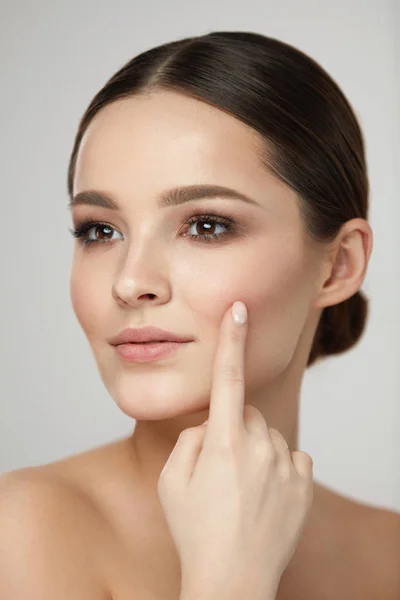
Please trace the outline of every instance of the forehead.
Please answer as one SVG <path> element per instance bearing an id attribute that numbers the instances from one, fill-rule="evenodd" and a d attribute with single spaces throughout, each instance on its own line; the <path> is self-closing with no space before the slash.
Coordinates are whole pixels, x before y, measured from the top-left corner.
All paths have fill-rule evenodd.
<path id="1" fill-rule="evenodd" d="M 156 187 L 163 189 L 168 186 L 185 185 L 206 182 L 239 187 L 243 191 L 259 195 L 266 185 L 282 185 L 262 166 L 257 153 L 262 140 L 258 133 L 236 118 L 204 102 L 172 92 L 156 92 L 156 93 L 119 100 L 100 110 L 90 123 L 81 142 L 77 158 L 74 186 L 74 192 L 91 187 L 98 187 L 117 191 L 132 190 L 132 185 L 148 188 L 154 192 Z"/>

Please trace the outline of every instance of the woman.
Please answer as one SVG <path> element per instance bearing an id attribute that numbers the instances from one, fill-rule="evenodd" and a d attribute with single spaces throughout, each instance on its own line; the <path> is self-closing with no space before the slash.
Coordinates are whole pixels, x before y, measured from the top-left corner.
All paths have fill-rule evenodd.
<path id="1" fill-rule="evenodd" d="M 355 345 L 364 331 L 368 302 L 361 289 L 372 249 L 372 232 L 368 222 L 368 182 L 362 134 L 350 104 L 333 80 L 314 60 L 287 44 L 255 33 L 218 32 L 156 46 L 131 60 L 113 76 L 91 102 L 79 124 L 68 171 L 68 189 L 76 241 L 70 279 L 72 306 L 92 349 L 103 382 L 120 409 L 137 422 L 131 436 L 60 461 L 7 474 L 2 480 L 3 532 L 0 590 L 8 600 L 21 597 L 39 598 L 177 599 L 181 593 L 181 561 L 166 513 L 167 503 L 161 505 L 159 481 L 182 431 L 190 429 L 199 444 L 208 429 L 201 424 L 211 416 L 210 397 L 218 371 L 214 368 L 230 307 L 239 299 L 248 308 L 248 328 L 241 342 L 245 388 L 246 416 L 262 417 L 266 435 L 285 441 L 293 457 L 298 455 L 298 415 L 301 385 L 305 369 L 324 357 L 343 352 Z M 313 481 L 313 501 L 293 555 L 283 566 L 276 597 L 280 600 L 399 598 L 400 590 L 398 566 L 400 521 L 397 513 L 350 500 Z M 123 346 L 123 329 L 158 326 L 181 338 L 181 343 L 145 345 L 139 335 Z M 153 333 L 153 339 L 166 340 L 165 334 Z"/>

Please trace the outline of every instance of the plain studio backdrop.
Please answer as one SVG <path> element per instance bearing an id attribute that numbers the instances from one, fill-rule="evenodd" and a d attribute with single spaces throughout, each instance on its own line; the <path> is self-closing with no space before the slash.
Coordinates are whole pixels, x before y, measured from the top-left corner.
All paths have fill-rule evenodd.
<path id="1" fill-rule="evenodd" d="M 69 277 L 74 241 L 67 228 L 72 225 L 67 207 L 66 170 L 79 120 L 90 100 L 116 70 L 138 53 L 165 42 L 218 30 L 244 30 L 257 32 L 290 43 L 315 58 L 338 83 L 354 107 L 365 137 L 370 183 L 370 222 L 374 235 L 374 247 L 363 287 L 370 300 L 370 315 L 363 338 L 350 352 L 324 360 L 306 371 L 301 394 L 299 447 L 313 456 L 315 478 L 335 490 L 371 504 L 400 510 L 400 317 L 399 225 L 400 217 L 399 65 L 400 3 L 395 0 L 337 0 L 333 2 L 318 0 L 247 0 L 157 1 L 41 0 L 0 0 L 0 25 L 1 205 L 2 223 L 0 472 L 46 463 L 128 435 L 135 422 L 119 410 L 102 383 L 91 350 L 73 312 L 69 296 Z"/>

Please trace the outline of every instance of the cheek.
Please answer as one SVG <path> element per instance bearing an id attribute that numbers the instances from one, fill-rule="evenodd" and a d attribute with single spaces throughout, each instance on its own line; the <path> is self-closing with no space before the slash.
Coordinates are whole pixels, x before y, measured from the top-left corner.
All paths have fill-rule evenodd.
<path id="1" fill-rule="evenodd" d="M 184 274 L 181 270 L 176 276 L 176 281 L 185 281 L 182 301 L 196 317 L 202 341 L 214 343 L 223 315 L 236 300 L 241 300 L 246 303 L 249 311 L 249 325 L 246 343 L 246 379 L 258 386 L 275 377 L 286 368 L 292 358 L 307 318 L 310 299 L 310 289 L 306 276 L 305 259 L 298 244 L 282 249 L 281 240 L 277 240 L 275 244 L 265 248 L 265 240 L 258 248 L 256 243 L 236 251 L 231 250 L 223 255 L 210 254 L 209 260 L 203 255 L 198 265 L 192 260 Z"/>
<path id="2" fill-rule="evenodd" d="M 99 335 L 99 323 L 108 323 L 104 319 L 106 315 L 101 316 L 106 307 L 104 305 L 105 292 L 104 285 L 105 283 L 102 277 L 96 277 L 94 271 L 85 268 L 79 261 L 74 261 L 70 273 L 70 278 L 69 287 L 71 304 L 77 319 L 81 327 L 88 338 L 92 339 Z"/>
<path id="3" fill-rule="evenodd" d="M 243 289 L 249 289 L 248 296 L 248 303 L 252 316 L 247 341 L 248 355 L 246 365 L 246 371 L 254 386 L 260 386 L 263 382 L 273 380 L 287 369 L 300 343 L 302 334 L 307 322 L 311 297 L 310 278 L 307 274 L 304 258 L 299 251 L 298 255 L 277 253 L 274 261 L 262 263 L 263 267 L 255 271 L 247 273 Z M 247 283 L 250 287 L 246 288 Z"/>
<path id="4" fill-rule="evenodd" d="M 192 260 L 188 263 L 180 262 L 179 269 L 175 273 L 175 280 L 184 296 L 184 300 L 194 313 L 211 319 L 217 317 L 221 319 L 230 305 L 237 300 L 243 300 L 248 307 L 251 319 L 258 320 L 262 317 L 267 320 L 284 312 L 286 308 L 298 302 L 302 287 L 305 283 L 302 253 L 293 248 L 282 252 L 282 243 L 266 248 L 265 243 L 258 248 L 255 244 L 248 247 L 243 246 L 234 250 L 230 249 L 219 254 L 210 252 L 208 257 L 203 253 L 199 261 Z M 183 287 L 180 282 L 185 282 Z"/>
<path id="5" fill-rule="evenodd" d="M 202 339 L 215 340 L 215 329 L 219 324 L 231 304 L 240 299 L 246 302 L 254 293 L 250 286 L 251 278 L 244 268 L 240 267 L 239 262 L 240 258 L 238 252 L 231 249 L 211 251 L 202 250 L 197 259 L 191 256 L 190 261 L 176 260 L 174 266 L 174 274 L 170 277 L 175 283 L 176 294 L 180 296 L 177 300 L 178 304 L 186 307 L 196 320 L 195 327 Z"/>

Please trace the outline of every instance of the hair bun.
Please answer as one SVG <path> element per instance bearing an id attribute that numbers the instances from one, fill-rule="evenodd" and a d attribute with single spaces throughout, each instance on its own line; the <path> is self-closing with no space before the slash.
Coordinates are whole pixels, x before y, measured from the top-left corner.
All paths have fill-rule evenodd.
<path id="1" fill-rule="evenodd" d="M 367 318 L 368 314 L 368 300 L 364 293 L 360 290 L 346 300 L 338 304 L 327 307 L 323 310 L 315 335 L 308 361 L 307 366 L 311 366 L 318 359 L 329 355 L 338 354 L 347 350 L 358 342 L 362 336 Z"/>

